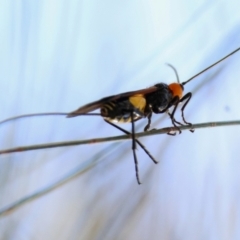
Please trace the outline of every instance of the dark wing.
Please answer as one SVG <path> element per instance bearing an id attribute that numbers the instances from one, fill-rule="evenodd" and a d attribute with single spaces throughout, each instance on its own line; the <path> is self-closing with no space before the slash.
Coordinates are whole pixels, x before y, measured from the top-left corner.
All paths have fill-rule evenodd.
<path id="1" fill-rule="evenodd" d="M 152 87 L 135 91 L 132 91 L 119 94 L 106 97 L 94 102 L 92 102 L 81 107 L 74 111 L 69 113 L 67 116 L 68 117 L 75 117 L 82 114 L 90 112 L 102 107 L 104 104 L 110 101 L 119 100 L 133 96 L 138 94 L 142 94 L 143 95 L 148 94 L 154 92 L 159 89 L 158 88 L 154 86 Z"/>

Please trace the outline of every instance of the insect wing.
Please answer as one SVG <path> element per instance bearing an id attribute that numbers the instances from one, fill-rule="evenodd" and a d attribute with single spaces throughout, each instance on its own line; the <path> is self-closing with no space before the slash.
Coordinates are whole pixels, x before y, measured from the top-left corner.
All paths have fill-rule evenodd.
<path id="1" fill-rule="evenodd" d="M 110 101 L 114 101 L 119 100 L 133 96 L 138 94 L 142 94 L 143 95 L 155 92 L 158 88 L 154 86 L 152 87 L 135 91 L 132 91 L 119 94 L 106 97 L 94 102 L 87 104 L 72 112 L 67 115 L 67 117 L 75 117 L 84 113 L 87 113 L 95 110 L 99 108 L 106 103 Z"/>

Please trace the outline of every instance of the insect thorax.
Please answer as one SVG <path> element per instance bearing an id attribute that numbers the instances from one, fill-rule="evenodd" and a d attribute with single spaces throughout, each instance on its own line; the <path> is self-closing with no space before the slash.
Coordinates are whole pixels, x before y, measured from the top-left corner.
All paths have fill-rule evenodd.
<path id="1" fill-rule="evenodd" d="M 145 117 L 144 112 L 146 102 L 145 98 L 136 96 L 134 96 L 129 98 L 123 99 L 116 101 L 111 101 L 103 105 L 101 109 L 101 114 L 105 120 L 113 122 L 119 122 L 124 123 L 131 122 L 131 111 L 133 114 L 133 120 L 135 121 L 143 117 Z M 135 103 L 136 98 L 140 98 L 141 103 L 140 105 Z"/>
<path id="2" fill-rule="evenodd" d="M 145 97 L 146 97 L 147 105 L 151 108 L 153 112 L 157 112 L 162 110 L 165 108 L 166 108 L 173 98 L 173 95 L 167 84 L 161 83 L 155 85 L 158 89 L 158 90 L 152 93 L 147 94 Z"/>

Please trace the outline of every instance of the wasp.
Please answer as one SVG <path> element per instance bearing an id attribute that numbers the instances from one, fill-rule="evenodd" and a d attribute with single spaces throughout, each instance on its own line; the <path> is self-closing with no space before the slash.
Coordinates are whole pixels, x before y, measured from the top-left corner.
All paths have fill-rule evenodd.
<path id="1" fill-rule="evenodd" d="M 74 117 L 91 112 L 100 108 L 100 114 L 107 123 L 117 128 L 127 134 L 131 134 L 132 138 L 132 147 L 135 166 L 136 177 L 138 184 L 141 184 L 138 171 L 138 163 L 136 153 L 136 142 L 140 145 L 153 161 L 155 163 L 159 163 L 150 154 L 146 149 L 135 137 L 135 122 L 143 118 L 147 118 L 148 122 L 143 131 L 148 131 L 150 127 L 152 115 L 153 113 L 158 114 L 166 112 L 170 108 L 174 106 L 172 113 L 168 112 L 174 126 L 181 132 L 177 125 L 184 125 L 175 119 L 174 114 L 180 102 L 185 102 L 181 110 L 184 123 L 188 125 L 192 125 L 184 119 L 184 110 L 191 98 L 192 94 L 193 93 L 189 92 L 183 96 L 184 86 L 183 88 L 184 83 L 179 83 L 179 79 L 177 74 L 178 83 L 172 83 L 168 85 L 164 83 L 159 83 L 149 88 L 133 91 L 123 93 L 106 97 L 97 101 L 85 105 L 72 112 L 67 115 L 68 118 Z M 132 131 L 131 133 L 116 125 L 115 123 L 130 123 L 132 124 Z M 168 65 L 173 68 L 177 75 L 175 68 L 171 65 Z"/>
<path id="2" fill-rule="evenodd" d="M 0 122 L 0 124 L 13 120 L 26 117 L 53 115 L 67 115 L 68 118 L 76 117 L 82 115 L 101 115 L 106 122 L 116 128 L 132 137 L 132 149 L 135 166 L 136 177 L 138 184 L 141 184 L 138 171 L 138 164 L 136 152 L 136 143 L 141 147 L 152 160 L 154 163 L 158 163 L 139 140 L 135 138 L 135 122 L 143 118 L 147 118 L 147 124 L 144 128 L 144 131 L 149 131 L 151 123 L 152 113 L 159 114 L 166 112 L 169 116 L 174 127 L 181 133 L 180 125 L 181 126 L 187 125 L 191 127 L 191 123 L 186 121 L 184 115 L 184 111 L 192 96 L 191 92 L 184 94 L 184 86 L 198 76 L 232 55 L 240 50 L 240 47 L 235 50 L 224 57 L 198 73 L 186 81 L 181 83 L 180 83 L 177 71 L 172 65 L 168 64 L 174 71 L 176 75 L 177 81 L 168 85 L 164 83 L 158 83 L 151 87 L 144 89 L 122 93 L 115 95 L 109 96 L 85 105 L 72 112 L 66 114 L 64 113 L 45 113 L 27 114 L 10 118 Z M 177 109 L 180 103 L 184 103 L 181 109 L 183 123 L 176 120 L 174 116 Z M 131 132 L 129 132 L 115 124 L 117 123 L 131 123 L 132 127 Z M 100 109 L 100 114 L 90 112 Z M 194 132 L 193 127 L 189 131 Z M 171 135 L 175 135 L 176 133 L 169 133 Z M 2 151 L 6 153 L 11 151 Z M 170 112 L 171 107 L 172 111 Z"/>
<path id="3" fill-rule="evenodd" d="M 191 81 L 193 79 L 207 70 L 225 59 L 239 50 L 239 48 L 234 51 L 184 82 L 180 83 L 176 69 L 172 65 L 168 64 L 174 71 L 177 78 L 177 82 L 168 85 L 164 83 L 158 83 L 151 87 L 144 89 L 122 93 L 115 95 L 109 96 L 85 105 L 72 112 L 67 115 L 68 118 L 74 117 L 91 112 L 100 108 L 100 114 L 107 123 L 117 128 L 127 134 L 131 134 L 132 140 L 132 147 L 135 166 L 136 177 L 138 184 L 141 184 L 138 171 L 138 163 L 136 153 L 136 142 L 140 145 L 153 161 L 154 163 L 158 163 L 135 137 L 135 122 L 143 118 L 147 118 L 148 122 L 143 131 L 148 131 L 150 127 L 152 115 L 153 113 L 158 114 L 167 112 L 171 120 L 174 127 L 178 129 L 179 133 L 182 133 L 178 125 L 187 125 L 192 126 L 192 123 L 186 121 L 184 115 L 184 110 L 192 97 L 192 93 L 190 92 L 183 94 L 184 90 L 184 85 Z M 182 117 L 184 123 L 177 121 L 174 116 L 178 105 L 183 101 L 183 105 L 181 109 Z M 131 133 L 116 125 L 115 123 L 130 123 L 132 124 L 132 131 Z M 172 107 L 174 108 L 170 113 L 169 109 Z M 194 131 L 194 128 L 189 131 Z M 176 134 L 168 134 L 175 135 Z"/>

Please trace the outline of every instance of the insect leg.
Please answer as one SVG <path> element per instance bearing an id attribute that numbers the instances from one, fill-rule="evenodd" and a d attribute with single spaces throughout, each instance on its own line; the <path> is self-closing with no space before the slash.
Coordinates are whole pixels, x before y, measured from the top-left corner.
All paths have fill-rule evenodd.
<path id="1" fill-rule="evenodd" d="M 148 131 L 148 129 L 149 129 L 151 124 L 152 112 L 150 112 L 147 117 L 148 119 L 148 124 L 144 127 L 144 131 Z"/>
<path id="2" fill-rule="evenodd" d="M 131 116 L 132 132 L 132 147 L 134 159 L 135 166 L 136 176 L 138 184 L 142 184 L 141 183 L 139 179 L 138 167 L 138 163 L 136 153 L 136 148 L 135 133 L 135 129 L 133 115 L 133 111 L 131 111 Z"/>
<path id="3" fill-rule="evenodd" d="M 184 110 L 186 106 L 189 102 L 192 96 L 192 93 L 190 92 L 188 93 L 182 97 L 183 98 L 179 101 L 182 102 L 185 100 L 186 100 L 186 101 L 181 109 L 182 114 L 182 118 L 184 122 L 185 123 L 190 126 L 192 126 L 192 124 L 186 121 L 184 115 Z M 194 129 L 190 129 L 191 132 L 194 132 Z"/>
<path id="4" fill-rule="evenodd" d="M 184 124 L 180 122 L 178 122 L 174 117 L 174 122 L 182 126 L 184 126 Z M 171 119 L 171 113 L 169 111 L 168 114 L 170 117 Z M 175 113 L 174 112 L 174 114 L 175 114 Z"/>
<path id="5" fill-rule="evenodd" d="M 177 135 L 176 134 L 176 132 L 173 133 L 169 132 L 166 134 L 173 136 Z M 167 112 L 170 118 L 171 118 L 171 115 L 168 109 Z"/>
<path id="6" fill-rule="evenodd" d="M 137 143 L 145 152 L 152 160 L 156 165 L 157 163 L 159 162 L 155 160 L 155 159 L 145 147 L 137 138 L 135 140 Z M 113 123 L 106 120 L 105 120 L 106 122 L 114 127 L 127 134 L 130 135 L 131 133 L 122 128 L 118 126 Z"/>
<path id="7" fill-rule="evenodd" d="M 179 98 L 177 98 L 172 100 L 174 100 L 174 108 L 172 112 L 173 113 L 168 113 L 171 119 L 172 123 L 174 126 L 175 127 L 178 129 L 180 135 L 181 131 L 180 129 L 176 124 L 176 123 L 180 125 L 184 125 L 182 124 L 175 119 L 174 116 L 175 113 L 179 103 Z M 171 133 L 170 135 L 172 135 Z M 174 133 L 173 135 L 175 135 Z"/>
<path id="8" fill-rule="evenodd" d="M 157 108 L 153 108 L 152 111 L 157 114 L 158 114 L 162 113 L 167 112 L 172 122 L 173 126 L 177 128 L 180 134 L 181 132 L 180 128 L 176 125 L 176 123 L 180 125 L 184 125 L 182 124 L 175 119 L 174 116 L 176 110 L 179 103 L 179 98 L 177 97 L 173 98 L 172 100 L 164 109 L 160 110 Z M 174 108 L 172 112 L 173 113 L 169 113 L 169 108 L 171 107 L 174 106 Z M 175 135 L 175 132 L 174 134 L 168 133 L 170 135 Z"/>
<path id="9" fill-rule="evenodd" d="M 179 97 L 174 97 L 170 103 L 169 103 L 167 107 L 160 111 L 156 109 L 154 110 L 153 111 L 158 114 L 159 113 L 163 113 L 167 111 L 170 118 L 174 127 L 176 127 L 178 130 L 180 135 L 181 131 L 180 129 L 177 125 L 177 124 L 182 125 L 183 125 L 183 124 L 177 121 L 174 117 L 174 115 L 178 106 L 179 102 L 180 102 Z M 169 113 L 169 108 L 171 107 L 174 106 L 172 113 Z M 176 134 L 167 133 L 170 135 L 174 135 Z"/>

